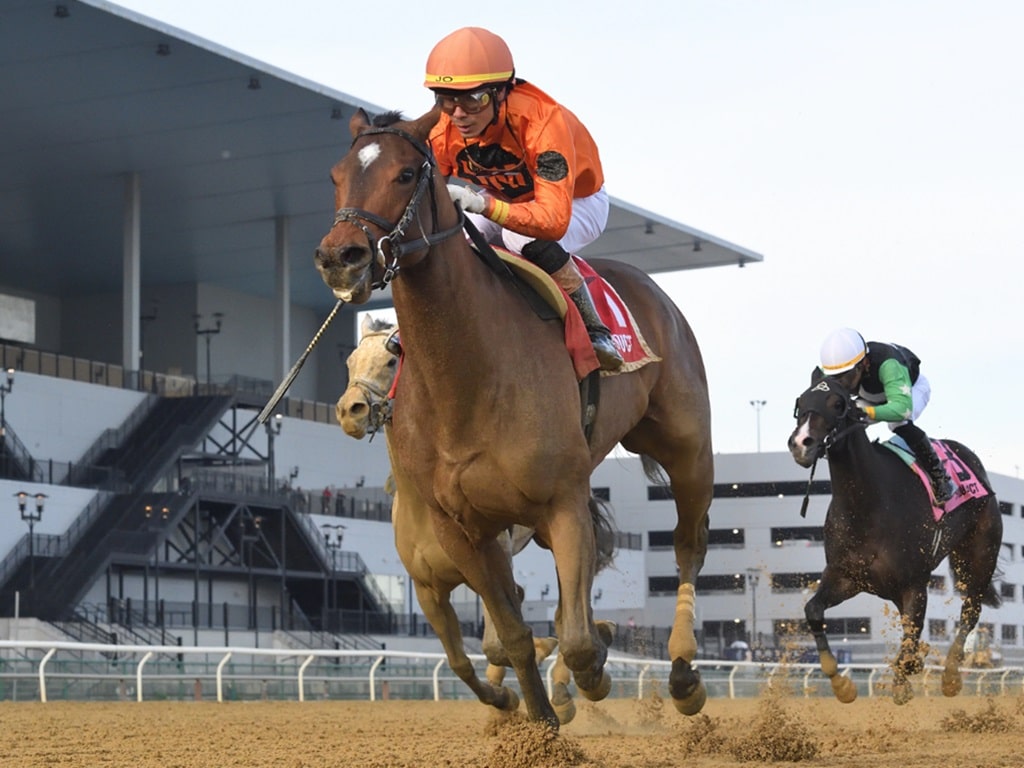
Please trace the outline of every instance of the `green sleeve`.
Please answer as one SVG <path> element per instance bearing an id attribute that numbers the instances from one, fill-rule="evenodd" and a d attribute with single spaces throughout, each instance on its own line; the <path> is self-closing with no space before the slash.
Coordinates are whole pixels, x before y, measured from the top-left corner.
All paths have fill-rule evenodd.
<path id="1" fill-rule="evenodd" d="M 896 422 L 910 419 L 912 414 L 912 397 L 911 392 L 912 386 L 908 369 L 898 361 L 894 359 L 888 359 L 883 362 L 879 369 L 879 379 L 883 386 L 886 402 L 874 407 L 872 417 L 875 421 Z"/>

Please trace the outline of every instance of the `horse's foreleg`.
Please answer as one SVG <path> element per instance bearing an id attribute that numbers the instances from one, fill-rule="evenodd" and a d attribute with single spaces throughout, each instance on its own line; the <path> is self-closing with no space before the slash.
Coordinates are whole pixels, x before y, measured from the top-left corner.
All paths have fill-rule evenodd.
<path id="1" fill-rule="evenodd" d="M 819 657 L 819 661 L 822 672 L 829 678 L 834 695 L 840 702 L 849 703 L 855 700 L 857 695 L 856 685 L 849 678 L 839 674 L 838 663 L 830 648 L 825 630 L 824 612 L 828 608 L 838 604 L 857 592 L 854 587 L 840 592 L 837 583 L 833 582 L 828 566 L 826 566 L 819 584 L 819 588 L 805 606 L 805 618 L 814 638 Z"/>
<path id="2" fill-rule="evenodd" d="M 461 630 L 457 615 L 451 605 L 448 592 L 441 593 L 431 586 L 414 580 L 417 597 L 426 618 L 437 634 L 447 656 L 449 665 L 453 671 L 477 696 L 482 703 L 493 706 L 502 711 L 515 711 L 519 704 L 518 697 L 513 690 L 501 685 L 502 678 L 492 679 L 489 668 L 487 682 L 480 680 L 471 661 L 465 652 Z"/>
<path id="3" fill-rule="evenodd" d="M 558 721 L 547 695 L 537 662 L 532 633 L 523 619 L 509 557 L 499 542 L 487 539 L 475 546 L 467 539 L 462 529 L 443 513 L 435 513 L 433 519 L 436 535 L 452 562 L 459 564 L 459 569 L 469 586 L 480 595 L 490 620 L 517 676 L 525 705 L 530 719 L 549 723 L 554 728 L 558 728 Z"/>

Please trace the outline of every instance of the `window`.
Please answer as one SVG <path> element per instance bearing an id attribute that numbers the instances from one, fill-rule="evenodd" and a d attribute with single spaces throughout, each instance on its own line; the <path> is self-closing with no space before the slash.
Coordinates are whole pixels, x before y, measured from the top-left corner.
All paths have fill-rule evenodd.
<path id="1" fill-rule="evenodd" d="M 1006 543 L 1001 544 L 1001 554 L 1007 561 L 1012 562 L 1014 561 L 1014 549 L 1012 544 Z"/>
<path id="2" fill-rule="evenodd" d="M 1015 600 L 1015 585 L 1003 582 L 1000 586 L 1000 595 L 1004 600 L 1013 601 Z"/>
<path id="3" fill-rule="evenodd" d="M 673 548 L 673 531 L 648 531 L 648 546 L 650 550 L 663 549 L 669 549 Z"/>
<path id="4" fill-rule="evenodd" d="M 930 619 L 928 625 L 929 638 L 934 641 L 939 640 L 948 640 L 948 622 L 943 619 Z"/>
<path id="5" fill-rule="evenodd" d="M 746 640 L 746 627 L 745 622 L 725 621 L 706 621 L 702 623 L 703 636 L 705 645 L 716 646 L 720 649 L 728 648 L 732 642 L 739 640 Z"/>
<path id="6" fill-rule="evenodd" d="M 823 530 L 823 526 L 806 526 L 804 527 L 773 527 L 771 530 L 771 539 L 774 546 L 780 547 L 790 542 L 823 542 L 824 538 Z"/>
<path id="7" fill-rule="evenodd" d="M 870 618 L 866 618 L 826 619 L 826 633 L 830 635 L 845 636 L 853 638 L 869 638 L 871 633 L 871 625 Z"/>
<path id="8" fill-rule="evenodd" d="M 945 575 L 932 575 L 929 580 L 928 591 L 940 594 L 945 594 L 947 590 L 946 579 Z"/>
<path id="9" fill-rule="evenodd" d="M 775 573 L 771 574 L 771 591 L 774 593 L 781 593 L 800 592 L 809 588 L 815 588 L 820 578 L 820 573 L 816 572 L 809 573 Z"/>
<path id="10" fill-rule="evenodd" d="M 1001 633 L 1002 643 L 1005 645 L 1017 645 L 1018 629 L 1016 625 L 1004 624 L 1001 629 Z"/>
<path id="11" fill-rule="evenodd" d="M 696 586 L 698 593 L 726 592 L 743 594 L 745 590 L 746 579 L 744 575 L 740 574 L 728 574 L 726 575 L 716 575 L 698 576 Z"/>
<path id="12" fill-rule="evenodd" d="M 679 577 L 674 576 L 653 576 L 648 578 L 648 589 L 650 595 L 675 595 L 679 586 Z"/>
<path id="13" fill-rule="evenodd" d="M 592 488 L 591 491 L 593 497 L 600 500 L 605 501 L 610 501 L 610 488 L 606 487 L 599 487 L 597 488 Z"/>
<path id="14" fill-rule="evenodd" d="M 760 497 L 803 496 L 808 490 L 808 483 L 803 481 L 781 481 L 779 482 L 754 482 L 719 484 L 714 484 L 714 498 L 743 498 Z M 815 481 L 810 484 L 810 495 L 831 495 L 831 484 L 829 480 Z"/>
<path id="15" fill-rule="evenodd" d="M 998 504 L 1001 514 L 1005 516 L 1012 516 L 1012 512 L 1013 506 L 1011 502 L 1001 501 Z"/>
<path id="16" fill-rule="evenodd" d="M 730 548 L 743 548 L 745 541 L 745 530 L 736 528 L 731 528 L 727 529 L 713 529 L 709 530 L 708 547 Z"/>

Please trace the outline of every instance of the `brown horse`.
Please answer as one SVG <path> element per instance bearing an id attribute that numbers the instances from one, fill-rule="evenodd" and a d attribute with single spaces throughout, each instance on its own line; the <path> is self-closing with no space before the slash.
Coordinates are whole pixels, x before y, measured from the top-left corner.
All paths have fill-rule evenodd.
<path id="1" fill-rule="evenodd" d="M 592 265 L 616 290 L 630 308 L 649 346 L 661 359 L 631 372 L 602 379 L 601 401 L 589 442 L 581 425 L 581 396 L 560 323 L 541 320 L 503 273 L 489 268 L 462 237 L 462 212 L 452 203 L 425 140 L 440 114 L 437 109 L 409 122 L 392 112 L 370 123 L 361 109 L 351 119 L 352 147 L 330 171 L 335 190 L 335 222 L 316 250 L 314 263 L 339 300 L 364 304 L 375 286 L 390 282 L 405 354 L 393 411 L 392 458 L 429 507 L 437 538 L 473 590 L 480 594 L 516 672 L 529 717 L 558 725 L 537 668 L 530 630 L 522 618 L 511 566 L 496 537 L 514 523 L 534 529 L 540 542 L 552 551 L 559 580 L 559 602 L 555 620 L 560 651 L 581 693 L 596 700 L 606 696 L 612 684 L 604 668 L 608 650 L 593 619 L 591 592 L 597 557 L 589 500 L 591 471 L 617 443 L 640 455 L 651 478 L 667 472 L 677 511 L 674 545 L 680 582 L 668 649 L 673 662 L 668 688 L 678 710 L 691 715 L 701 710 L 707 693 L 695 668 L 694 583 L 705 558 L 713 476 L 709 399 L 702 359 L 691 329 L 675 305 L 648 275 L 624 263 L 604 259 Z"/>
<path id="2" fill-rule="evenodd" d="M 486 685 L 480 680 L 465 650 L 459 620 L 450 601 L 451 591 L 466 581 L 436 539 L 429 510 L 413 486 L 405 481 L 400 469 L 393 469 L 391 481 L 393 495 L 392 520 L 397 551 L 412 581 L 425 616 L 438 635 L 453 670 L 477 695 L 482 702 L 501 708 L 511 708 L 518 700 L 514 692 L 502 686 L 508 660 L 484 608 L 482 649 L 489 662 Z M 389 423 L 390 405 L 389 394 L 396 375 L 398 357 L 388 348 L 387 341 L 397 329 L 394 324 L 366 316 L 361 325 L 360 342 L 346 360 L 349 385 L 336 403 L 336 416 L 345 433 L 357 440 L 383 429 L 390 454 Z M 551 702 L 561 724 L 569 723 L 575 715 L 575 706 L 569 693 L 569 670 L 559 656 L 552 671 L 553 688 Z M 498 536 L 510 557 L 524 548 L 532 538 L 534 531 L 516 526 L 511 533 L 504 532 Z M 538 663 L 551 654 L 558 641 L 549 637 L 533 640 Z"/>

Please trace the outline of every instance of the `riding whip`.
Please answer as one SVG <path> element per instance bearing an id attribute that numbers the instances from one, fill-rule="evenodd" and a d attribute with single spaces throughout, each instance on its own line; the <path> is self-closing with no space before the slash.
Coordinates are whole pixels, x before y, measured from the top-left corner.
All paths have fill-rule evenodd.
<path id="1" fill-rule="evenodd" d="M 258 422 L 265 424 L 293 382 L 311 352 L 339 310 L 345 303 L 339 299 L 313 338 L 274 393 L 258 416 Z"/>

